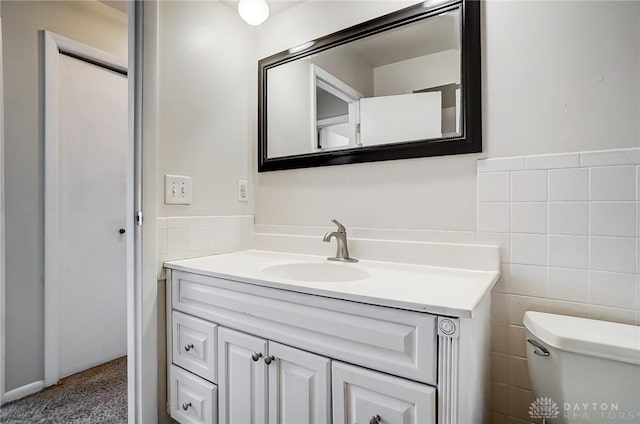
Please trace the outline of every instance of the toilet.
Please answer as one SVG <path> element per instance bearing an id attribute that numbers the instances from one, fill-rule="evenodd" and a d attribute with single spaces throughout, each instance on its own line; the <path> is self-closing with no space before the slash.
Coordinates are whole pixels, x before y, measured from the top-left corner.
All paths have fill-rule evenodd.
<path id="1" fill-rule="evenodd" d="M 640 327 L 636 326 L 538 312 L 526 311 L 524 319 L 528 365 L 535 399 L 528 412 L 532 418 L 543 419 L 548 423 L 640 423 Z"/>

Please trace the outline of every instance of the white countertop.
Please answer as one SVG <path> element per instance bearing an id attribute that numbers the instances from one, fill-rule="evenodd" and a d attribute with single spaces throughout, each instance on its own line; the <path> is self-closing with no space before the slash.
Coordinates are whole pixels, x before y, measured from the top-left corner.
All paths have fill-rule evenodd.
<path id="1" fill-rule="evenodd" d="M 327 264 L 326 257 L 254 250 L 233 253 L 165 262 L 167 268 L 263 286 L 377 305 L 450 316 L 470 318 L 483 299 L 490 294 L 491 289 L 499 277 L 499 273 L 494 271 L 481 271 L 377 261 L 363 260 L 357 263 L 331 263 L 335 266 L 358 268 L 370 274 L 365 278 L 354 281 L 331 282 L 287 280 L 262 272 L 265 268 L 281 264 L 300 263 Z"/>

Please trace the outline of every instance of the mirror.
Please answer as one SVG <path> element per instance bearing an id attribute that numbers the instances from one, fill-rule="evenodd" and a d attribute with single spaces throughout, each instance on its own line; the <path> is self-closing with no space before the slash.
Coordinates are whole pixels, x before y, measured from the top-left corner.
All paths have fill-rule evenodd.
<path id="1" fill-rule="evenodd" d="M 477 1 L 433 2 L 428 1 L 290 49 L 259 61 L 259 171 L 263 171 L 481 151 L 480 110 L 479 6 Z"/>

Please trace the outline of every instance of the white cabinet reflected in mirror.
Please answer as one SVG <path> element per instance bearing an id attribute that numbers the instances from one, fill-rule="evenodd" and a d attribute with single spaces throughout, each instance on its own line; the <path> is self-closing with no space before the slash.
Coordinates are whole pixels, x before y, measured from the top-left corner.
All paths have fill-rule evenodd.
<path id="1" fill-rule="evenodd" d="M 472 152 L 481 152 L 480 101 L 479 7 L 476 1 L 455 1 L 443 3 L 426 2 L 333 34 L 267 58 L 260 61 L 259 171 Z"/>

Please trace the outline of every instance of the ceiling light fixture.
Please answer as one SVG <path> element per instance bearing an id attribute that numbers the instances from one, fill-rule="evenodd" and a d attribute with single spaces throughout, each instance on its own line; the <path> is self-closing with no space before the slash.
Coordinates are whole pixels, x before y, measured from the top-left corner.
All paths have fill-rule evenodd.
<path id="1" fill-rule="evenodd" d="M 250 25 L 257 26 L 264 22 L 269 16 L 269 6 L 265 0 L 240 0 L 237 9 L 241 18 Z"/>

